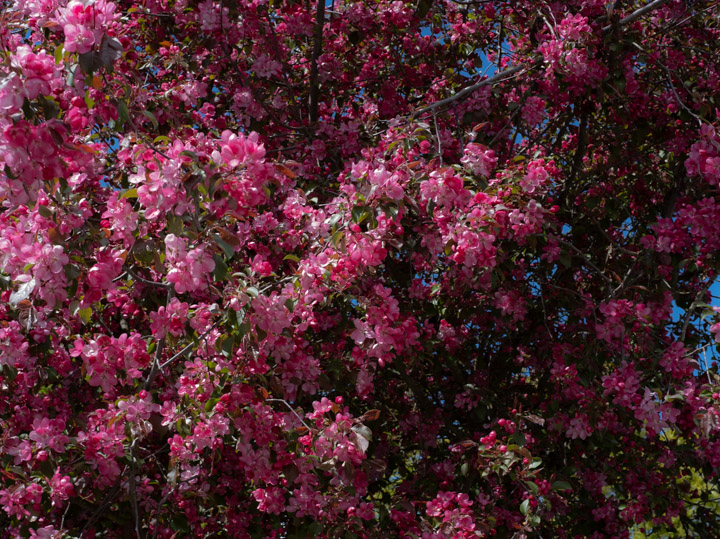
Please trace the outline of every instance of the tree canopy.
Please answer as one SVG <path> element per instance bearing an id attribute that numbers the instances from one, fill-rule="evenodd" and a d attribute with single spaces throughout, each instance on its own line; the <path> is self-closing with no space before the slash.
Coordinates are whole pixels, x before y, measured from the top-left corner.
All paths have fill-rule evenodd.
<path id="1" fill-rule="evenodd" d="M 464 538 L 479 537 L 715 537 L 720 526 L 720 379 L 717 366 L 720 302 L 712 293 L 720 265 L 720 4 L 711 1 L 367 0 L 3 0 L 0 15 L 0 531 L 6 537 Z"/>

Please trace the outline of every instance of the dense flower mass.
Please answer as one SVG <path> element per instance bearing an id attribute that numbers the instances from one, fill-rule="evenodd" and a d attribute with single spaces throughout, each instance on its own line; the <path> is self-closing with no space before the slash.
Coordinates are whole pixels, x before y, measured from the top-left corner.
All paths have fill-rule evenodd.
<path id="1" fill-rule="evenodd" d="M 720 5 L 711 1 L 374 0 L 368 1 L 2 0 L 0 38 L 0 537 L 81 538 L 268 537 L 455 539 L 483 537 L 714 537 L 720 527 L 720 301 L 715 283 L 720 266 L 720 29 Z"/>

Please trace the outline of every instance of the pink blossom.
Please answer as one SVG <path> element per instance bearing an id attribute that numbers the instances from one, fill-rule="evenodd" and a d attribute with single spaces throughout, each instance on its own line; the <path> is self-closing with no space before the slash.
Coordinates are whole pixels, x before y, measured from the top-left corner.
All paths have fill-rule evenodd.
<path id="1" fill-rule="evenodd" d="M 279 62 L 273 59 L 267 54 L 260 54 L 253 64 L 252 69 L 258 77 L 265 78 L 269 78 L 277 75 L 281 72 L 282 64 Z"/>
<path id="2" fill-rule="evenodd" d="M 108 289 L 112 284 L 113 279 L 119 274 L 124 263 L 123 253 L 106 249 L 102 249 L 98 253 L 96 257 L 97 262 L 90 270 L 87 277 L 89 285 L 98 292 Z"/>
<path id="3" fill-rule="evenodd" d="M 261 488 L 256 489 L 252 493 L 258 504 L 258 509 L 263 512 L 274 514 L 279 514 L 283 512 L 285 508 L 284 492 L 278 488 L 272 487 L 267 489 Z"/>
<path id="4" fill-rule="evenodd" d="M 201 22 L 201 30 L 208 32 L 219 31 L 223 26 L 228 27 L 229 23 L 228 14 L 229 16 L 229 7 L 222 7 L 222 14 L 220 11 L 220 5 L 210 0 L 205 0 L 198 5 L 199 13 L 199 19 Z"/>
<path id="5" fill-rule="evenodd" d="M 51 419 L 45 417 L 41 418 L 36 418 L 33 423 L 33 430 L 28 437 L 35 442 L 36 447 L 41 448 L 49 447 L 54 451 L 61 453 L 65 451 L 65 445 L 70 439 L 66 436 L 61 434 L 65 428 L 65 421 L 61 419 Z"/>
<path id="6" fill-rule="evenodd" d="M 235 168 L 242 164 L 262 161 L 265 155 L 265 149 L 263 144 L 259 143 L 259 135 L 255 132 L 251 132 L 247 137 L 242 133 L 234 134 L 229 131 L 223 131 L 221 141 L 221 148 L 220 152 L 213 152 L 213 159 L 219 162 L 223 162 L 231 168 Z"/>
<path id="7" fill-rule="evenodd" d="M 523 178 L 520 183 L 524 190 L 529 193 L 533 193 L 545 184 L 549 178 L 549 175 L 547 171 L 544 167 L 545 163 L 543 160 L 533 160 L 528 163 L 527 170 Z"/>
<path id="8" fill-rule="evenodd" d="M 38 530 L 32 529 L 30 531 L 30 537 L 40 539 L 56 539 L 61 536 L 64 532 L 58 529 L 51 525 L 47 525 L 37 529 Z"/>
<path id="9" fill-rule="evenodd" d="M 53 57 L 47 54 L 44 50 L 37 54 L 33 52 L 29 46 L 21 45 L 16 51 L 14 56 L 11 61 L 12 66 L 21 68 L 24 80 L 25 97 L 30 100 L 36 99 L 39 95 L 49 95 L 52 89 L 61 86 L 60 71 Z"/>
<path id="10" fill-rule="evenodd" d="M 59 467 L 54 474 L 50 481 L 51 495 L 53 506 L 62 506 L 66 500 L 75 495 L 75 488 L 70 476 L 61 474 Z"/>
<path id="11" fill-rule="evenodd" d="M 566 40 L 579 42 L 586 38 L 591 32 L 591 28 L 588 24 L 588 18 L 579 14 L 574 15 L 569 15 L 562 20 L 558 26 L 558 33 L 562 39 Z"/>
<path id="12" fill-rule="evenodd" d="M 87 53 L 92 49 L 96 42 L 95 36 L 92 30 L 80 24 L 67 24 L 64 26 L 65 40 L 65 49 L 69 52 L 76 52 L 80 54 Z"/>
<path id="13" fill-rule="evenodd" d="M 23 104 L 24 98 L 22 89 L 22 79 L 15 73 L 13 72 L 8 75 L 0 78 L 0 110 L 7 114 L 13 114 L 20 110 Z"/>
<path id="14" fill-rule="evenodd" d="M 529 126 L 535 126 L 541 123 L 545 116 L 545 111 L 546 101 L 538 96 L 529 96 L 527 99 L 522 109 L 522 118 Z"/>
<path id="15" fill-rule="evenodd" d="M 189 251 L 186 249 L 187 241 L 170 233 L 165 239 L 166 249 L 166 262 L 170 267 L 167 276 L 167 280 L 174 285 L 178 293 L 196 290 L 205 287 L 209 276 L 216 264 L 203 245 Z"/>
<path id="16" fill-rule="evenodd" d="M 464 148 L 464 157 L 460 160 L 464 165 L 474 173 L 484 177 L 489 178 L 497 163 L 494 151 L 480 144 L 470 143 Z"/>
<path id="17" fill-rule="evenodd" d="M 149 315 L 152 321 L 151 328 L 154 335 L 158 338 L 163 338 L 168 332 L 175 337 L 179 337 L 185 333 L 185 324 L 188 319 L 188 314 L 189 306 L 187 302 L 182 302 L 176 298 L 172 298 L 167 306 L 160 306 L 157 312 L 151 312 Z"/>
<path id="18" fill-rule="evenodd" d="M 592 429 L 589 425 L 587 416 L 583 415 L 577 415 L 572 419 L 570 421 L 566 433 L 568 437 L 575 439 L 576 438 L 585 439 L 592 433 Z"/>

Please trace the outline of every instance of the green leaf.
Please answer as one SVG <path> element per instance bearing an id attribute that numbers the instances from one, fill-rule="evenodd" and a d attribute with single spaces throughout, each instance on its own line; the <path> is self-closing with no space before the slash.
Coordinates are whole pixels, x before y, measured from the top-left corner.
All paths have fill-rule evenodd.
<path id="1" fill-rule="evenodd" d="M 50 97 L 46 97 L 40 100 L 40 102 L 43 110 L 43 114 L 46 120 L 54 119 L 58 117 L 60 112 L 60 108 L 56 101 Z"/>
<path id="2" fill-rule="evenodd" d="M 387 151 L 388 153 L 392 153 L 397 146 L 401 143 L 401 140 L 395 140 L 387 147 Z"/>
<path id="3" fill-rule="evenodd" d="M 36 286 L 37 280 L 33 278 L 26 282 L 23 282 L 18 286 L 17 290 L 12 293 L 9 298 L 9 302 L 14 308 L 23 301 L 27 300 L 31 295 Z"/>
<path id="4" fill-rule="evenodd" d="M 525 435 L 518 431 L 516 431 L 513 435 L 508 438 L 509 442 L 514 443 L 521 447 L 525 445 L 526 441 Z"/>
<path id="5" fill-rule="evenodd" d="M 184 534 L 190 534 L 191 530 L 187 517 L 181 514 L 177 514 L 171 519 L 170 526 L 173 531 Z"/>
<path id="6" fill-rule="evenodd" d="M 18 178 L 18 176 L 14 174 L 12 170 L 7 163 L 4 167 L 4 172 L 6 176 L 12 180 L 14 180 Z"/>
<path id="7" fill-rule="evenodd" d="M 528 467 L 529 471 L 537 468 L 541 466 L 542 464 L 542 459 L 535 457 L 532 462 Z"/>
<path id="8" fill-rule="evenodd" d="M 95 70 L 101 66 L 101 64 L 95 52 L 89 51 L 78 56 L 78 62 L 80 67 L 83 72 L 91 77 Z"/>
<path id="9" fill-rule="evenodd" d="M 61 64 L 63 60 L 64 50 L 64 46 L 65 45 L 61 44 L 55 48 L 54 54 L 54 58 L 57 65 Z"/>
<path id="10" fill-rule="evenodd" d="M 551 490 L 555 491 L 568 490 L 572 490 L 572 487 L 568 482 L 564 481 L 556 481 L 551 485 Z"/>
<path id="11" fill-rule="evenodd" d="M 206 403 L 204 408 L 206 413 L 212 411 L 219 400 L 219 398 L 210 398 Z"/>
<path id="12" fill-rule="evenodd" d="M 138 198 L 138 193 L 136 188 L 126 190 L 121 196 L 120 199 L 134 198 Z"/>
<path id="13" fill-rule="evenodd" d="M 215 263 L 215 267 L 213 271 L 213 277 L 215 282 L 220 282 L 225 280 L 227 276 L 228 271 L 228 267 L 224 260 L 218 253 L 213 254 L 213 259 Z"/>
<path id="14" fill-rule="evenodd" d="M 291 260 L 295 262 L 300 262 L 300 260 L 298 256 L 292 254 L 288 254 L 282 259 L 285 260 Z"/>
<path id="15" fill-rule="evenodd" d="M 112 72 L 114 63 L 121 57 L 123 49 L 121 42 L 115 38 L 105 35 L 102 40 L 99 53 L 97 55 L 97 60 L 108 72 Z"/>
<path id="16" fill-rule="evenodd" d="M 256 327 L 255 332 L 257 339 L 258 343 L 264 341 L 267 336 L 267 332 L 258 327 Z"/>
<path id="17" fill-rule="evenodd" d="M 25 119 L 29 120 L 33 119 L 35 115 L 35 111 L 32 106 L 29 100 L 25 99 L 21 108 L 24 114 Z"/>
<path id="18" fill-rule="evenodd" d="M 359 224 L 363 222 L 369 215 L 367 207 L 363 206 L 356 206 L 351 210 L 351 214 L 353 222 Z"/>
<path id="19" fill-rule="evenodd" d="M 175 215 L 170 213 L 167 217 L 167 230 L 171 233 L 177 236 L 181 236 L 183 231 L 183 220 Z"/>
<path id="20" fill-rule="evenodd" d="M 88 109 L 92 109 L 95 103 L 95 101 L 91 98 L 89 90 L 85 92 L 84 100 L 88 108 Z"/>
<path id="21" fill-rule="evenodd" d="M 528 488 L 528 489 L 533 495 L 537 495 L 539 491 L 539 488 L 537 484 L 531 481 L 526 481 L 525 483 Z"/>
<path id="22" fill-rule="evenodd" d="M 74 86 L 75 78 L 75 73 L 77 68 L 77 64 L 73 64 L 68 70 L 68 76 L 66 80 L 66 82 L 67 86 L 72 87 Z"/>
<path id="23" fill-rule="evenodd" d="M 192 151 L 186 150 L 182 150 L 179 155 L 186 156 L 192 158 L 197 163 L 199 158 L 198 154 Z"/>
<path id="24" fill-rule="evenodd" d="M 223 251 L 227 260 L 233 257 L 235 253 L 234 248 L 228 243 L 223 240 L 220 236 L 216 234 L 212 234 L 213 238 L 217 244 Z"/>
<path id="25" fill-rule="evenodd" d="M 230 335 L 222 342 L 221 349 L 222 353 L 228 358 L 232 357 L 234 348 L 234 335 Z"/>
<path id="26" fill-rule="evenodd" d="M 5 376 L 9 377 L 10 381 L 13 381 L 17 376 L 18 372 L 16 368 L 8 364 L 2 364 L 4 365 L 0 365 L 0 372 L 3 372 Z"/>
<path id="27" fill-rule="evenodd" d="M 245 321 L 238 326 L 238 336 L 241 338 L 248 334 L 251 328 L 251 326 L 250 322 L 246 321 Z"/>
<path id="28" fill-rule="evenodd" d="M 69 297 L 74 297 L 77 292 L 79 281 L 79 280 L 74 278 L 70 280 L 70 284 L 68 288 L 67 289 L 67 293 Z M 66 267 L 66 273 L 67 271 L 67 265 Z"/>
<path id="29" fill-rule="evenodd" d="M 129 111 L 127 105 L 124 101 L 118 101 L 117 106 L 118 117 L 117 124 L 121 127 L 129 118 Z"/>
<path id="30" fill-rule="evenodd" d="M 421 19 L 425 17 L 429 12 L 433 4 L 433 0 L 419 0 L 415 13 L 416 17 Z"/>
<path id="31" fill-rule="evenodd" d="M 328 222 L 331 228 L 332 227 L 333 227 L 339 222 L 342 217 L 343 216 L 339 213 L 335 213 L 337 214 L 332 215 Z"/>
<path id="32" fill-rule="evenodd" d="M 153 125 L 153 127 L 156 131 L 159 127 L 159 124 L 155 116 L 152 112 L 145 110 L 144 110 L 140 112 L 148 118 L 149 118 Z"/>
<path id="33" fill-rule="evenodd" d="M 527 499 L 522 502 L 520 509 L 521 513 L 525 516 L 529 513 L 530 505 L 530 501 L 531 500 Z"/>
<path id="34" fill-rule="evenodd" d="M 85 308 L 77 310 L 77 314 L 84 324 L 88 324 L 90 321 L 92 314 L 92 310 L 89 306 Z"/>
<path id="35" fill-rule="evenodd" d="M 398 214 L 398 207 L 394 205 L 383 205 L 381 208 L 387 218 L 396 218 Z"/>
<path id="36" fill-rule="evenodd" d="M 336 247 L 340 246 L 341 243 L 344 237 L 345 237 L 345 233 L 343 229 L 338 229 L 331 237 L 331 243 Z"/>
<path id="37" fill-rule="evenodd" d="M 248 287 L 245 291 L 248 295 L 254 298 L 256 298 L 259 296 L 259 292 L 257 288 L 255 287 Z"/>

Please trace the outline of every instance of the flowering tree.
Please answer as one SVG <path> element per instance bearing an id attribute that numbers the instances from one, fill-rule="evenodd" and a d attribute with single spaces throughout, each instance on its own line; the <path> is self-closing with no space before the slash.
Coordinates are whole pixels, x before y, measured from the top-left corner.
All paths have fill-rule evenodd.
<path id="1" fill-rule="evenodd" d="M 712 359 L 720 333 L 711 288 L 720 269 L 719 5 L 709 1 L 376 0 L 370 1 L 224 0 L 4 0 L 0 26 L 0 523 L 5 537 L 544 537 L 713 536 L 720 524 L 720 378 Z"/>

